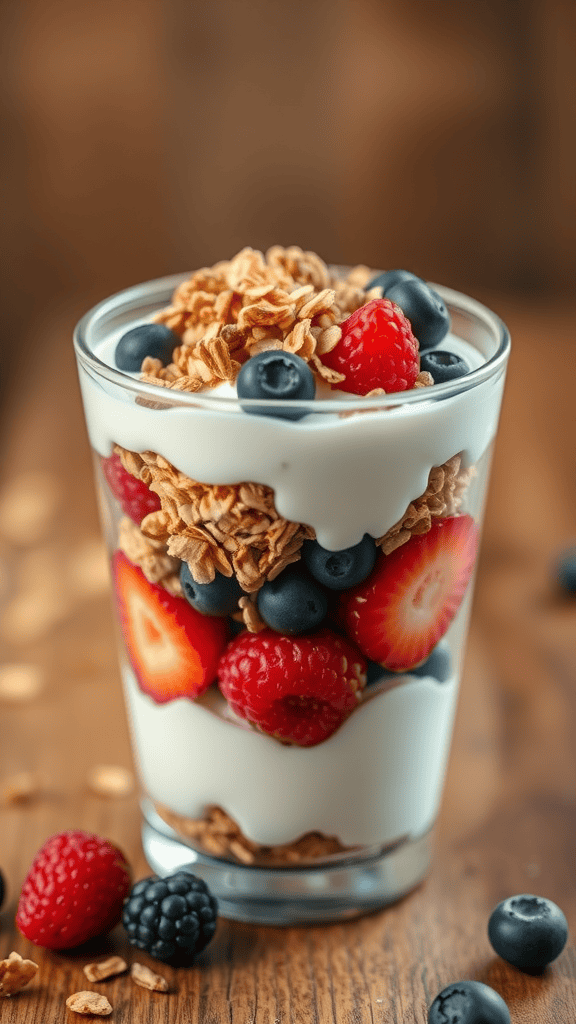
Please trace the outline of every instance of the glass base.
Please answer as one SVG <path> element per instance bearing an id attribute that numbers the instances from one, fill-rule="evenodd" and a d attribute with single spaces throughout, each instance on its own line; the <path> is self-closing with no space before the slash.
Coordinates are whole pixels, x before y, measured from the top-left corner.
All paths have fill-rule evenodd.
<path id="1" fill-rule="evenodd" d="M 422 881 L 429 868 L 432 852 L 432 831 L 418 838 L 405 838 L 395 845 L 374 853 L 323 862 L 321 866 L 299 866 L 283 868 L 271 868 L 237 864 L 201 853 L 189 846 L 156 813 L 150 801 L 144 800 L 143 805 L 144 819 L 142 837 L 145 856 L 152 870 L 161 877 L 185 868 L 204 880 L 219 903 L 219 912 L 222 917 L 256 924 L 282 926 L 345 920 L 380 908 L 402 897 Z"/>

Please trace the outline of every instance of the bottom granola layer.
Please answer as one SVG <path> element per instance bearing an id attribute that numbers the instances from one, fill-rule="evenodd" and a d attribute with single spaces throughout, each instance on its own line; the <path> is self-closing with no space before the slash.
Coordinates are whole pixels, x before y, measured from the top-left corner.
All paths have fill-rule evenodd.
<path id="1" fill-rule="evenodd" d="M 321 860 L 334 855 L 354 851 L 359 847 L 344 847 L 336 837 L 326 836 L 318 832 L 309 832 L 292 843 L 272 846 L 257 844 L 245 836 L 236 822 L 219 806 L 208 806 L 202 819 L 191 819 L 175 813 L 161 804 L 155 803 L 155 811 L 178 834 L 189 843 L 193 843 L 200 851 L 239 863 L 260 866 L 279 866 Z"/>

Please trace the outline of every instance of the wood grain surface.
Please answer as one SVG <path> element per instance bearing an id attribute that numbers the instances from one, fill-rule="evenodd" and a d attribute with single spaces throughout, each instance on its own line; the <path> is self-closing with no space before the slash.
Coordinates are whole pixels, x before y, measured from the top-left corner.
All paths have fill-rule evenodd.
<path id="1" fill-rule="evenodd" d="M 512 329 L 514 348 L 495 459 L 467 658 L 433 868 L 426 882 L 396 905 L 346 924 L 290 929 L 260 928 L 220 920 L 215 939 L 189 970 L 159 969 L 171 985 L 167 995 L 139 988 L 126 976 L 90 985 L 81 966 L 111 951 L 135 960 L 119 928 L 88 951 L 71 955 L 45 953 L 25 940 L 13 926 L 19 889 L 34 853 L 51 833 L 74 826 L 105 834 L 124 848 L 138 878 L 148 872 L 140 847 L 137 795 L 108 799 L 89 792 L 86 778 L 96 763 L 132 766 L 115 656 L 105 563 L 99 537 L 88 450 L 68 337 L 78 309 L 69 309 L 30 327 L 30 340 L 41 329 L 46 361 L 22 368 L 4 415 L 0 529 L 3 665 L 32 665 L 39 691 L 27 701 L 2 700 L 0 724 L 0 785 L 22 770 L 38 773 L 40 789 L 29 801 L 0 807 L 0 864 L 7 883 L 7 898 L 0 915 L 0 956 L 15 950 L 39 963 L 39 974 L 25 991 L 0 1003 L 2 1023 L 40 1024 L 79 1019 L 64 1006 L 68 995 L 85 987 L 108 996 L 116 1024 L 196 1024 L 329 1024 L 426 1024 L 428 1005 L 444 984 L 469 977 L 487 982 L 506 998 L 514 1024 L 573 1024 L 576 1019 L 576 743 L 576 604 L 557 593 L 551 567 L 558 551 L 575 538 L 576 436 L 572 378 L 576 309 L 487 296 Z M 487 920 L 495 903 L 514 892 L 534 892 L 556 900 L 567 914 L 572 936 L 560 958 L 540 977 L 525 976 L 495 956 L 487 940 Z"/>

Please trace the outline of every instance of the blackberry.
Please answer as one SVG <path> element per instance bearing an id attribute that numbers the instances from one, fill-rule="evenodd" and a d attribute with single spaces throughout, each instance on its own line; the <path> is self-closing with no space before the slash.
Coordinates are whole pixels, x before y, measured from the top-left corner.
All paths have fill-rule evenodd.
<path id="1" fill-rule="evenodd" d="M 136 883 L 124 904 L 122 920 L 131 944 L 147 953 L 155 959 L 167 963 L 178 963 L 190 960 L 205 947 L 214 935 L 217 917 L 217 902 L 203 881 L 188 871 L 180 871 L 166 877 L 150 876 Z"/>

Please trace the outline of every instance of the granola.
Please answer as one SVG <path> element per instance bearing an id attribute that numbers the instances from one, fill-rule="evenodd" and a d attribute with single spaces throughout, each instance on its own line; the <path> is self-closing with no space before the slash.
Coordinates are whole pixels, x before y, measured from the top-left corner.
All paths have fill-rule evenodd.
<path id="1" fill-rule="evenodd" d="M 160 975 L 156 973 L 146 966 L 137 962 L 133 962 L 130 973 L 132 978 L 136 984 L 151 991 L 164 992 L 169 992 L 169 987 L 168 982 Z"/>
<path id="2" fill-rule="evenodd" d="M 243 363 L 250 357 L 268 349 L 280 349 L 296 354 L 309 363 L 316 377 L 334 385 L 343 380 L 343 375 L 323 365 L 318 356 L 333 349 L 341 337 L 340 322 L 372 298 L 381 297 L 381 289 L 364 290 L 371 272 L 365 267 L 354 268 L 344 279 L 315 254 L 296 247 L 272 246 L 265 255 L 246 247 L 231 259 L 199 270 L 177 288 L 168 307 L 157 314 L 155 320 L 168 326 L 182 341 L 175 349 L 171 363 L 164 367 L 158 359 L 146 358 L 141 366 L 143 379 L 166 387 L 193 392 L 218 386 L 222 381 L 234 381 Z"/>
<path id="3" fill-rule="evenodd" d="M 0 996 L 9 997 L 18 992 L 29 983 L 39 970 L 38 965 L 29 959 L 23 959 L 17 952 L 12 951 L 8 957 L 0 961 Z"/>
<path id="4" fill-rule="evenodd" d="M 83 968 L 83 972 L 88 980 L 94 983 L 114 977 L 127 971 L 128 966 L 124 959 L 118 956 L 113 956 L 103 961 L 86 964 Z"/>
<path id="5" fill-rule="evenodd" d="M 356 848 L 343 846 L 336 837 L 324 835 L 318 832 L 310 832 L 291 843 L 271 846 L 255 843 L 243 834 L 238 824 L 219 806 L 210 806 L 206 808 L 204 817 L 200 819 L 187 818 L 172 811 L 163 805 L 155 804 L 156 811 L 178 834 L 213 856 L 225 857 L 235 862 L 264 866 L 296 864 L 331 856 Z"/>
<path id="6" fill-rule="evenodd" d="M 66 1006 L 71 1010 L 79 1014 L 86 1015 L 109 1016 L 112 1012 L 112 1006 L 106 997 L 98 993 L 91 991 L 83 990 L 69 996 L 66 1001 Z"/>

